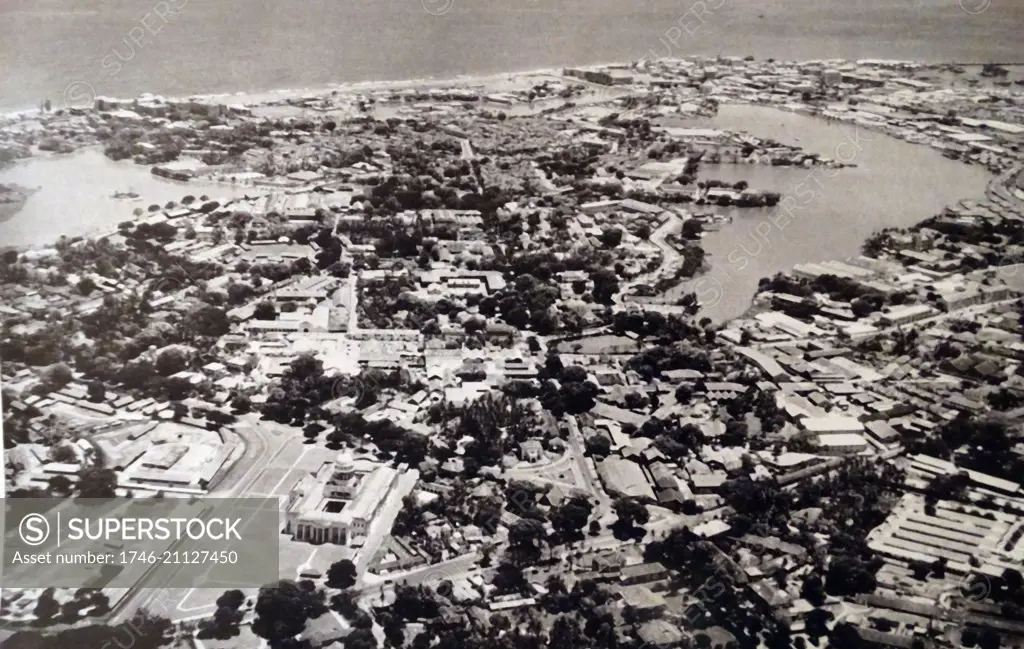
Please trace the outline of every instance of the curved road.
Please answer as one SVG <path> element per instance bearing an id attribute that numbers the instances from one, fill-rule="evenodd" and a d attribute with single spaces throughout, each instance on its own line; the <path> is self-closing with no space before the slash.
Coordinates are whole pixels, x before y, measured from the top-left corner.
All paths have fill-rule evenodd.
<path id="1" fill-rule="evenodd" d="M 254 413 L 241 416 L 235 430 L 245 443 L 245 451 L 214 490 L 208 494 L 208 498 L 223 498 L 242 497 L 255 483 L 261 474 L 260 470 L 274 461 L 286 447 L 287 442 L 294 437 L 294 430 L 275 423 L 262 421 Z M 134 586 L 116 607 L 109 623 L 114 624 L 128 620 L 139 610 L 146 609 L 153 613 L 176 619 L 177 608 L 191 589 L 167 587 L 145 581 Z M 172 573 L 162 580 L 165 585 L 177 573 Z"/>

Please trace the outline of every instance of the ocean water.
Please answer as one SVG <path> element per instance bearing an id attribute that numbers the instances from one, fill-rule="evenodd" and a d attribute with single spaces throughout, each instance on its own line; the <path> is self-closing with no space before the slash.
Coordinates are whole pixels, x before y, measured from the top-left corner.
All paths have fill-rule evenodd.
<path id="1" fill-rule="evenodd" d="M 854 58 L 978 61 L 1024 61 L 1024 3 L 1017 0 L 667 0 L 288 0 L 89 0 L 1 0 L 0 5 L 0 110 L 33 107 L 48 98 L 57 106 L 67 97 L 75 103 L 92 95 L 131 96 L 144 92 L 172 95 L 323 86 L 335 82 L 453 76 L 666 56 L 707 55 L 750 55 L 783 59 Z"/>

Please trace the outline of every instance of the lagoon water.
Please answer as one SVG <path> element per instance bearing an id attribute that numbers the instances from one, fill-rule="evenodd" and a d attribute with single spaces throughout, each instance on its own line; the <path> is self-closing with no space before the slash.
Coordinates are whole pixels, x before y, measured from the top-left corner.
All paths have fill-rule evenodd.
<path id="1" fill-rule="evenodd" d="M 798 145 L 807 150 L 858 165 L 842 169 L 800 169 L 754 165 L 704 165 L 699 176 L 733 182 L 745 179 L 752 188 L 775 191 L 792 201 L 789 215 L 780 207 L 718 210 L 730 214 L 734 220 L 702 239 L 712 267 L 707 274 L 682 286 L 681 290 L 697 292 L 706 306 L 701 313 L 719 322 L 738 316 L 748 307 L 760 279 L 791 268 L 795 264 L 856 256 L 864 239 L 883 227 L 907 227 L 927 218 L 960 200 L 981 197 L 991 176 L 985 169 L 949 160 L 928 147 L 900 141 L 876 132 L 760 106 L 722 105 L 717 116 L 699 125 L 741 131 Z M 131 219 L 134 208 L 180 200 L 185 194 L 207 194 L 215 199 L 243 195 L 254 190 L 223 184 L 177 183 L 152 176 L 147 167 L 107 160 L 97 148 L 73 154 L 34 159 L 0 172 L 0 181 L 43 188 L 32 196 L 20 213 L 0 225 L 0 241 L 5 245 L 43 245 L 63 234 L 74 236 L 116 227 L 119 222 Z M 112 199 L 112 192 L 130 190 L 142 195 L 138 203 Z"/>
<path id="2" fill-rule="evenodd" d="M 0 8 L 0 110 L 32 107 L 48 97 L 59 107 L 69 90 L 75 104 L 92 94 L 124 97 L 146 92 L 172 95 L 324 86 L 336 82 L 456 76 L 650 57 L 724 54 L 783 59 L 872 58 L 959 62 L 1024 60 L 1024 3 L 1011 0 L 704 0 L 709 13 L 696 19 L 690 0 L 646 0 L 642 3 L 596 0 L 168 0 L 2 0 Z M 802 262 L 855 256 L 864 238 L 879 227 L 912 225 L 959 199 L 982 195 L 987 173 L 946 159 L 933 150 L 797 115 L 755 107 L 723 106 L 713 125 L 772 137 L 833 157 L 848 157 L 856 140 L 856 168 L 812 176 L 805 170 L 738 166 L 707 173 L 791 195 L 811 190 L 794 219 L 771 220 L 777 210 L 736 210 L 734 221 L 703 241 L 714 265 L 710 275 L 687 286 L 705 297 L 707 315 L 720 322 L 744 311 L 759 279 Z M 108 161 L 97 150 L 33 161 L 0 172 L 0 181 L 43 187 L 14 218 L 0 224 L 0 242 L 6 245 L 36 245 L 113 226 L 129 218 L 134 207 L 180 199 L 185 193 L 227 196 L 232 188 L 183 185 L 151 177 L 147 168 Z M 143 195 L 140 204 L 112 200 L 111 192 L 131 189 Z"/>
<path id="3" fill-rule="evenodd" d="M 35 157 L 0 171 L 0 184 L 11 183 L 39 190 L 32 194 L 19 212 L 9 219 L 0 223 L 0 246 L 38 246 L 54 243 L 60 235 L 83 236 L 112 230 L 121 222 L 134 219 L 133 210 L 141 207 L 144 211 L 152 204 L 163 206 L 170 201 L 178 202 L 187 195 L 198 197 L 204 194 L 215 200 L 259 193 L 253 189 L 218 183 L 176 182 L 152 176 L 149 166 L 136 165 L 129 161 L 115 162 L 105 157 L 101 149 L 89 148 L 72 154 Z M 139 194 L 139 201 L 113 198 L 114 192 L 130 192 Z"/>
<path id="4" fill-rule="evenodd" d="M 48 98 L 59 106 L 66 88 L 76 103 L 90 93 L 120 97 L 149 92 L 174 96 L 205 93 L 323 86 L 335 82 L 455 76 L 654 57 L 721 54 L 783 59 L 874 58 L 963 62 L 1024 60 L 1024 3 L 1014 0 L 705 0 L 699 4 L 689 0 L 336 0 L 89 0 L 2 0 L 0 10 L 0 110 L 33 107 Z"/>
<path id="5" fill-rule="evenodd" d="M 754 165 L 704 165 L 699 176 L 733 182 L 746 179 L 751 188 L 780 192 L 789 203 L 788 213 L 784 207 L 716 210 L 731 215 L 733 220 L 701 240 L 712 269 L 705 275 L 681 286 L 682 291 L 695 291 L 705 305 L 701 314 L 719 323 L 738 316 L 748 307 L 759 280 L 802 263 L 841 259 L 859 255 L 863 240 L 884 227 L 907 227 L 930 217 L 960 200 L 982 197 L 992 175 L 980 167 L 949 160 L 927 146 L 912 144 L 847 124 L 837 124 L 761 106 L 722 105 L 717 116 L 705 124 L 798 145 L 811 152 L 857 165 L 841 169 L 800 169 Z"/>

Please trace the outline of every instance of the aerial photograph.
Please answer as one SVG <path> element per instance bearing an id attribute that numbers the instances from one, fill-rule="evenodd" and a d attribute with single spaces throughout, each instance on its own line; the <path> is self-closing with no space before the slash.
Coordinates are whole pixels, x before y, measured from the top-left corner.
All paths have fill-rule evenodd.
<path id="1" fill-rule="evenodd" d="M 1024 649 L 1024 0 L 0 0 L 0 407 L 4 473 L 0 485 L 0 649 Z"/>

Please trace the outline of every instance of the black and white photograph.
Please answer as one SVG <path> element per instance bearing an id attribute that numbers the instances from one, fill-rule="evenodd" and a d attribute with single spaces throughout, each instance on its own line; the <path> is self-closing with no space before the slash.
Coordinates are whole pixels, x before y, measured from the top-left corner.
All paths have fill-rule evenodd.
<path id="1" fill-rule="evenodd" d="M 1024 649 L 1024 0 L 0 0 L 0 501 L 0 649 Z"/>

